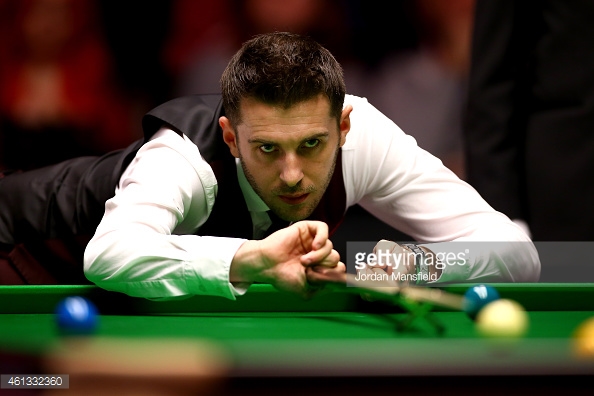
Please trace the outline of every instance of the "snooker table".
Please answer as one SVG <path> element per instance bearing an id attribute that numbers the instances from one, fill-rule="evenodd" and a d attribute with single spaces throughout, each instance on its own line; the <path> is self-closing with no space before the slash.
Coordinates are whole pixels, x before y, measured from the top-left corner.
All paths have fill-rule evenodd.
<path id="1" fill-rule="evenodd" d="M 511 298 L 522 304 L 529 313 L 530 326 L 526 336 L 512 344 L 495 344 L 476 335 L 473 321 L 462 312 L 435 307 L 425 316 L 416 316 L 405 329 L 397 326 L 411 314 L 398 305 L 381 301 L 369 302 L 348 291 L 324 291 L 309 300 L 277 291 L 270 285 L 256 284 L 235 301 L 209 296 L 196 296 L 182 300 L 152 301 L 103 290 L 93 286 L 0 286 L 0 374 L 59 374 L 56 370 L 68 370 L 70 390 L 76 389 L 78 368 L 86 363 L 75 361 L 69 368 L 48 366 L 46 357 L 71 338 L 60 334 L 54 321 L 53 311 L 59 300 L 70 295 L 85 296 L 96 304 L 101 314 L 98 328 L 94 334 L 76 339 L 89 343 L 96 339 L 124 341 L 122 345 L 141 340 L 152 346 L 177 340 L 205 344 L 203 364 L 210 369 L 211 378 L 199 379 L 209 385 L 187 394 L 369 394 L 424 393 L 489 394 L 561 391 L 565 394 L 590 394 L 592 387 L 585 385 L 585 380 L 594 378 L 594 357 L 575 356 L 572 334 L 580 323 L 594 316 L 594 284 L 494 284 L 502 298 Z M 462 295 L 471 285 L 448 285 L 441 290 Z M 93 383 L 93 389 L 98 390 L 110 383 L 104 378 Z M 143 372 L 130 375 L 128 385 L 141 380 Z M 443 331 L 439 332 L 433 321 L 443 324 Z M 26 395 L 28 390 L 19 389 L 13 394 Z M 85 358 L 92 360 L 95 352 L 85 353 Z M 186 394 L 171 386 L 172 394 Z M 136 362 L 139 371 L 145 370 Z"/>

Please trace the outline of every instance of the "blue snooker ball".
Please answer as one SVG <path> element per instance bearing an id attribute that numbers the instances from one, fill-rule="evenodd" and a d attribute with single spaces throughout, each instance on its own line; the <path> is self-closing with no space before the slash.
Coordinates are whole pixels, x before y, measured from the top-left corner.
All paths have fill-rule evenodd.
<path id="1" fill-rule="evenodd" d="M 98 323 L 98 311 L 95 305 L 86 298 L 78 296 L 71 296 L 60 301 L 56 307 L 55 311 L 57 324 L 61 333 L 72 335 L 79 335 L 90 334 L 96 331 Z"/>
<path id="2" fill-rule="evenodd" d="M 500 299 L 500 295 L 494 287 L 482 284 L 474 286 L 468 289 L 464 295 L 464 301 L 463 310 L 470 318 L 474 320 L 481 309 L 490 302 Z"/>

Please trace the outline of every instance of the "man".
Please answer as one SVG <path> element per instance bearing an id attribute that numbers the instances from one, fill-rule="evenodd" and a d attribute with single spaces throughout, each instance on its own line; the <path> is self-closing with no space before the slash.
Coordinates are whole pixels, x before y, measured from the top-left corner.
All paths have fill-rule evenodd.
<path id="1" fill-rule="evenodd" d="M 328 236 L 338 227 L 347 208 L 357 203 L 393 226 L 423 242 L 466 241 L 522 241 L 517 250 L 506 246 L 475 252 L 465 266 L 430 267 L 429 271 L 441 281 L 537 281 L 541 267 L 534 246 L 523 232 L 505 216 L 489 207 L 471 187 L 464 183 L 364 99 L 346 95 L 340 66 L 327 50 L 308 38 L 286 33 L 270 33 L 250 39 L 231 60 L 222 77 L 222 104 L 217 96 L 193 96 L 176 99 L 151 111 L 144 119 L 145 142 L 95 162 L 82 159 L 71 173 L 53 169 L 40 171 L 60 174 L 61 185 L 75 185 L 52 196 L 62 210 L 57 232 L 42 232 L 65 239 L 63 229 L 87 232 L 98 214 L 93 209 L 106 195 L 105 212 L 84 253 L 84 268 L 87 278 L 103 288 L 157 300 L 204 293 L 233 299 L 254 282 L 266 282 L 307 297 L 318 289 L 317 281 L 346 271 Z M 437 244 L 406 247 L 388 242 L 387 250 L 400 252 L 420 250 L 430 258 L 446 248 Z M 48 225 L 31 222 L 28 215 L 1 215 L 13 228 L 38 229 Z M 292 223 L 266 237 L 277 217 Z M 18 240 L 0 228 L 0 242 L 16 244 Z M 409 262 L 398 271 L 419 271 L 419 267 Z M 25 175 L 7 176 L 2 183 L 20 178 Z M 64 205 L 70 198 L 75 197 L 73 206 Z M 110 197 L 110 187 L 116 190 Z"/>
<path id="2" fill-rule="evenodd" d="M 594 184 L 590 182 L 594 167 L 594 73 L 594 53 L 591 48 L 594 37 L 594 1 L 541 1 L 479 0 L 476 5 L 476 20 L 473 41 L 473 51 L 465 132 L 467 148 L 468 180 L 491 205 L 525 227 L 535 241 L 594 241 L 594 212 L 591 207 L 594 196 Z"/>

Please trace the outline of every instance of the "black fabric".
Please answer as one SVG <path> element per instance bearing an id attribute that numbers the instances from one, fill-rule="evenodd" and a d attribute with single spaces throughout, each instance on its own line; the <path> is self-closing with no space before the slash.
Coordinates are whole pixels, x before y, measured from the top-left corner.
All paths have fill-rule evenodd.
<path id="1" fill-rule="evenodd" d="M 535 241 L 594 240 L 594 183 L 590 182 L 594 169 L 594 26 L 594 2 L 545 0 L 531 1 L 499 0 L 477 0 L 467 114 L 465 125 L 468 180 L 493 207 L 513 218 L 527 220 Z"/>
<path id="2" fill-rule="evenodd" d="M 157 107 L 146 114 L 143 118 L 142 123 L 145 140 L 148 141 L 159 129 L 165 125 L 181 134 L 185 134 L 193 142 L 197 145 L 203 158 L 208 162 L 219 160 L 229 154 L 228 146 L 223 141 L 219 124 L 219 118 L 224 115 L 221 95 L 213 94 L 211 95 L 193 95 L 176 98 Z"/>
<path id="3" fill-rule="evenodd" d="M 282 219 L 276 215 L 273 211 L 269 210 L 267 213 L 269 216 L 272 222 L 268 229 L 267 229 L 265 233 L 265 237 L 266 237 L 277 231 L 287 227 L 291 224 L 287 221 Z"/>
<path id="4" fill-rule="evenodd" d="M 17 172 L 0 179 L 0 243 L 13 244 L 35 240 L 52 239 L 80 235 L 93 235 L 103 215 L 105 201 L 113 196 L 119 177 L 142 142 L 138 142 L 125 150 L 112 152 L 101 157 L 82 157 L 70 160 L 51 166 L 25 172 Z"/>
<path id="5" fill-rule="evenodd" d="M 0 249 L 13 268 L 19 271 L 26 284 L 77 284 L 86 283 L 82 268 L 83 253 L 86 245 L 94 233 L 104 213 L 105 201 L 113 196 L 118 179 L 126 161 L 135 150 L 132 145 L 129 149 L 111 153 L 101 157 L 81 157 L 54 165 L 30 171 L 13 173 L 0 179 Z M 0 267 L 0 284 L 13 277 L 9 274 L 9 264 Z M 47 274 L 39 275 L 42 271 L 37 271 L 42 264 Z"/>

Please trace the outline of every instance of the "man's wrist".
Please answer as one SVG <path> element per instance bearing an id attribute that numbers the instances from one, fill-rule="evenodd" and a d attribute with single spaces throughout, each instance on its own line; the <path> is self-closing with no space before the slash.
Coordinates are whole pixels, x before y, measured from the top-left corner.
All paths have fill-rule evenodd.
<path id="1" fill-rule="evenodd" d="M 247 282 L 251 283 L 260 281 L 257 275 L 261 272 L 262 254 L 260 245 L 260 241 L 252 240 L 248 240 L 239 247 L 232 260 L 229 272 L 229 281 L 233 283 L 236 282 Z"/>
<path id="2" fill-rule="evenodd" d="M 441 277 L 442 271 L 442 267 L 438 257 L 435 253 L 425 246 L 420 246 L 416 244 L 405 244 L 401 245 L 413 253 L 415 260 L 415 273 L 417 276 L 417 284 L 425 283 L 437 280 Z"/>
<path id="3" fill-rule="evenodd" d="M 418 247 L 423 250 L 426 254 L 428 259 L 430 258 L 429 272 L 430 280 L 438 280 L 441 276 L 442 272 L 443 264 L 438 257 L 433 251 L 428 248 L 424 246 Z"/>
<path id="4" fill-rule="evenodd" d="M 413 253 L 414 258 L 415 272 L 417 276 L 417 285 L 421 281 L 429 278 L 429 270 L 428 266 L 426 262 L 425 251 L 421 249 L 418 245 L 414 244 L 404 244 L 403 246 Z"/>

